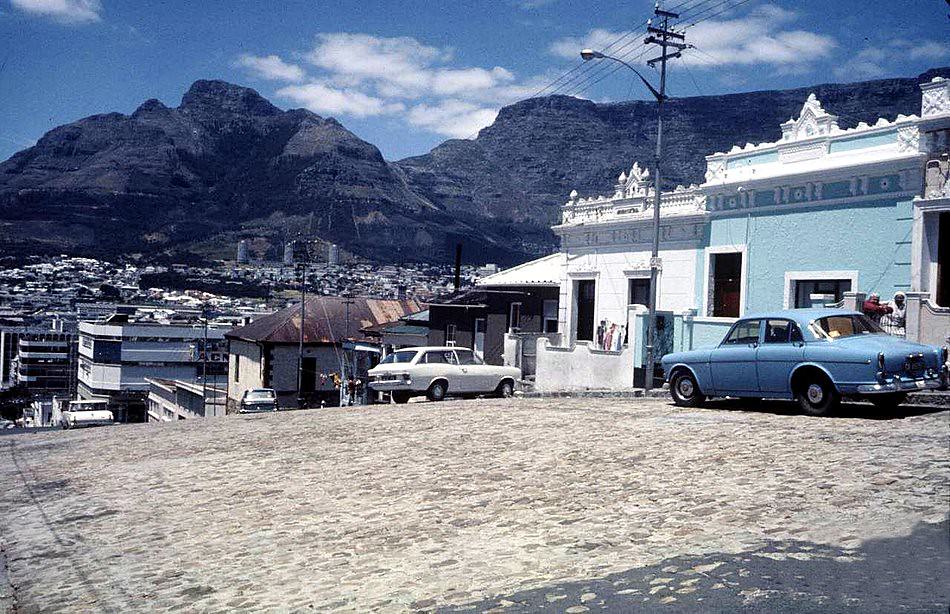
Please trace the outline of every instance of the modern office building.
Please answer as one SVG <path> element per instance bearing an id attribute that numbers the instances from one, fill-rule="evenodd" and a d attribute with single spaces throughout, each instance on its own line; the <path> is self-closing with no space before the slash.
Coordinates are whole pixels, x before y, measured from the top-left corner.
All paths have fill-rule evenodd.
<path id="1" fill-rule="evenodd" d="M 70 395 L 75 392 L 76 383 L 75 376 L 77 368 L 77 342 L 75 334 L 56 331 L 23 332 L 18 336 L 17 349 L 16 381 L 18 386 L 37 396 Z"/>
<path id="2" fill-rule="evenodd" d="M 213 386 L 216 380 L 224 383 L 227 371 L 227 351 L 224 333 L 230 326 L 205 325 L 199 320 L 162 322 L 135 320 L 124 314 L 117 314 L 102 322 L 83 322 L 79 324 L 78 373 L 78 396 L 83 399 L 108 399 L 118 422 L 144 422 L 146 418 L 146 401 L 149 391 L 148 377 L 199 383 L 206 367 L 209 384 Z"/>

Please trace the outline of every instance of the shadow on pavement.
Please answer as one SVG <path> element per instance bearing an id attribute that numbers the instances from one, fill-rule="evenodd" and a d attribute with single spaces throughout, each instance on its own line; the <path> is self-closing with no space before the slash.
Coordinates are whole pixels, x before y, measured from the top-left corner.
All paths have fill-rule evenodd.
<path id="1" fill-rule="evenodd" d="M 557 584 L 473 603 L 442 608 L 440 612 L 485 611 L 502 607 L 504 612 L 544 611 L 565 613 L 654 611 L 675 613 L 724 612 L 947 612 L 950 605 L 950 523 L 946 520 L 937 524 L 920 523 L 909 536 L 871 540 L 854 549 L 847 550 L 816 543 L 796 541 L 772 541 L 758 549 L 737 554 L 716 553 L 694 558 L 686 557 L 671 558 L 653 566 L 632 569 L 594 580 Z"/>
<path id="2" fill-rule="evenodd" d="M 891 420 L 937 413 L 947 411 L 947 407 L 901 404 L 896 411 L 881 411 L 869 403 L 849 402 L 843 402 L 835 414 L 824 417 L 818 417 L 814 419 L 855 418 L 874 420 Z M 758 412 L 779 415 L 805 415 L 797 402 L 782 400 L 715 399 L 705 402 L 704 408 L 711 409 Z"/>

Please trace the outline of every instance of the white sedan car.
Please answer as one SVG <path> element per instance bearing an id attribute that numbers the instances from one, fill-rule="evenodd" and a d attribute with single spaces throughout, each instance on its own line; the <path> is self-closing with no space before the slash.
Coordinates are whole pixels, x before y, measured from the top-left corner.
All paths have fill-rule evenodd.
<path id="1" fill-rule="evenodd" d="M 521 377 L 520 369 L 513 367 L 487 365 L 470 349 L 458 347 L 415 347 L 398 350 L 385 357 L 381 363 L 369 371 L 369 385 L 374 391 L 389 392 L 396 403 L 406 403 L 411 397 L 424 395 L 431 401 L 442 401 L 448 394 L 466 396 L 486 394 L 508 397 L 513 395 L 515 384 Z"/>

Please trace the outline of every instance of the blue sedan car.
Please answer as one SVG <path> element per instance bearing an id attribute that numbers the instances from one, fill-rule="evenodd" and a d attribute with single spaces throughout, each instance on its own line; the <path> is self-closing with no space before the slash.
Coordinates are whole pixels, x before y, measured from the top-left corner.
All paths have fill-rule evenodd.
<path id="1" fill-rule="evenodd" d="M 881 409 L 895 408 L 912 391 L 942 388 L 947 385 L 947 349 L 910 342 L 884 333 L 879 326 L 861 313 L 831 309 L 798 309 L 748 316 L 737 321 L 717 347 L 667 354 L 661 362 L 675 404 L 685 406 L 699 406 L 709 397 L 730 397 L 796 399 L 806 413 L 823 416 L 833 411 L 844 397 L 868 400 Z"/>

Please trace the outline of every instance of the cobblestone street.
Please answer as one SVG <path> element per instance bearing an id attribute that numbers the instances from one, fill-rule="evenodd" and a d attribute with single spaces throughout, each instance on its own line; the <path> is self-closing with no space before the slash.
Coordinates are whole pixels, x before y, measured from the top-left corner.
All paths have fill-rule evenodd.
<path id="1" fill-rule="evenodd" d="M 560 399 L 460 401 L 297 412 L 11 436 L 0 439 L 0 532 L 19 611 L 242 610 L 481 610 L 497 608 L 575 612 L 623 609 L 604 595 L 624 595 L 623 607 L 679 608 L 689 604 L 701 610 L 763 609 L 876 609 L 882 602 L 850 573 L 891 540 L 911 539 L 933 578 L 917 587 L 912 568 L 889 567 L 895 595 L 910 595 L 914 611 L 947 611 L 947 519 L 950 496 L 950 411 L 914 411 L 899 419 L 876 419 L 870 406 L 848 406 L 841 418 L 815 418 L 793 414 L 788 403 L 765 404 L 762 412 L 727 402 L 696 410 L 677 409 L 662 399 Z M 794 583 L 809 562 L 823 565 L 824 580 L 804 589 Z"/>

